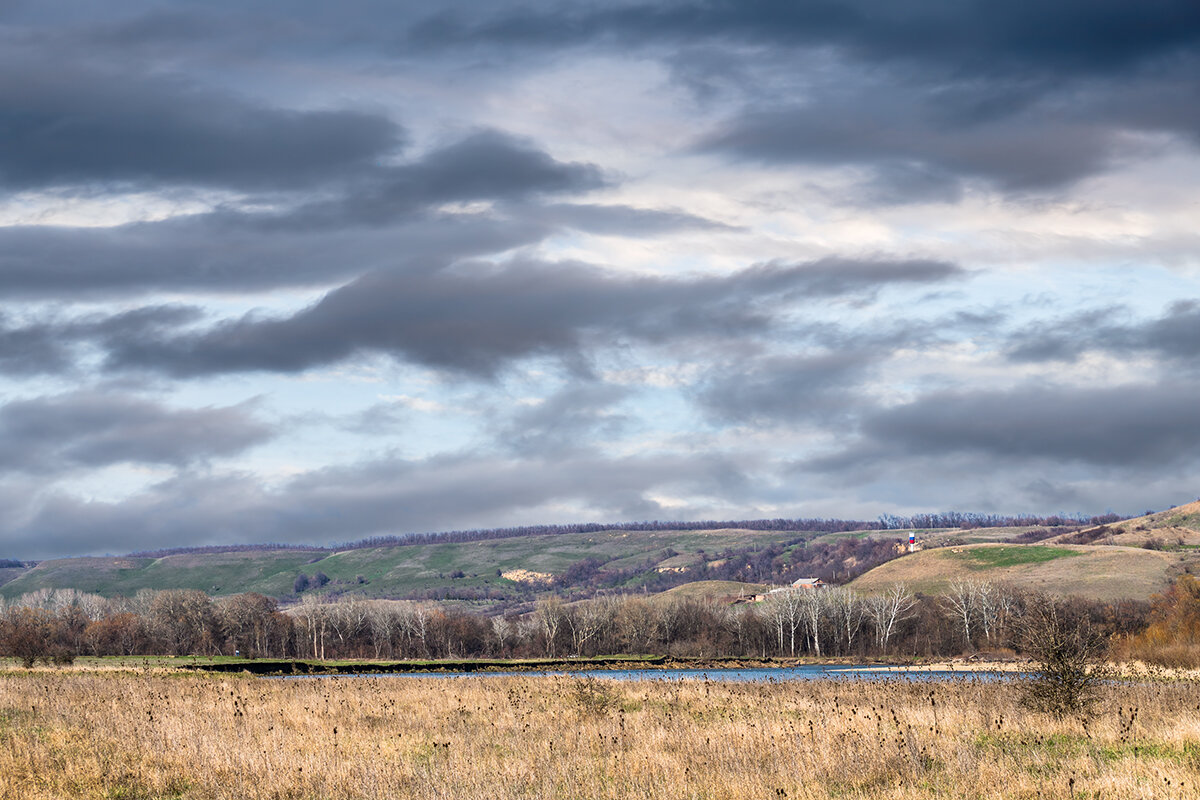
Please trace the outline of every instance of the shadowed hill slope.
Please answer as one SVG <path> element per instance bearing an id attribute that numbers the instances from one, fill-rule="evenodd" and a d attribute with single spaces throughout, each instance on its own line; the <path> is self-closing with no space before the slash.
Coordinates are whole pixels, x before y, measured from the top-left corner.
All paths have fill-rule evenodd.
<path id="1" fill-rule="evenodd" d="M 1099 527 L 1106 530 L 1098 531 L 1094 528 L 1085 529 L 1082 533 L 1089 531 L 1102 532 L 1105 543 L 1139 547 L 1148 546 L 1158 548 L 1200 548 L 1200 501 L 1143 516 Z"/>

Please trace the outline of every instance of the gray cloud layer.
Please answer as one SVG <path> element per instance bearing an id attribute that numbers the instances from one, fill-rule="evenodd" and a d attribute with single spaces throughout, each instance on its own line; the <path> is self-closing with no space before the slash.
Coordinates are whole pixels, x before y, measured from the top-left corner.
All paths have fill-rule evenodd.
<path id="1" fill-rule="evenodd" d="M 462 12 L 437 13 L 416 27 L 411 38 L 414 44 L 437 47 L 487 42 L 504 46 L 567 46 L 581 41 L 630 43 L 716 41 L 744 41 L 786 46 L 837 46 L 864 60 L 881 62 L 903 60 L 967 67 L 984 74 L 1009 69 L 1104 72 L 1177 51 L 1200 41 L 1200 10 L 1187 0 L 1157 0 L 1132 6 L 1119 0 L 1066 0 L 1050 4 L 1028 0 L 999 4 L 980 1 L 954 3 L 916 1 L 886 7 L 867 0 L 748 0 L 702 0 L 698 2 L 610 4 L 579 9 L 567 4 L 472 18 Z"/>
<path id="2" fill-rule="evenodd" d="M 0 186 L 17 189 L 87 185 L 102 182 L 200 185 L 253 189 L 297 187 L 369 169 L 376 160 L 395 150 L 404 139 L 400 127 L 383 116 L 350 111 L 301 111 L 264 107 L 238 97 L 196 87 L 185 82 L 125 73 L 109 74 L 92 66 L 75 68 L 9 61 L 0 68 Z"/>
<path id="3" fill-rule="evenodd" d="M 1127 321 L 1128 313 L 1120 307 L 1090 310 L 1065 319 L 1033 324 L 1015 333 L 1009 342 L 1008 355 L 1013 361 L 1074 361 L 1087 352 L 1105 352 L 1116 356 L 1152 355 L 1171 360 L 1194 369 L 1200 365 L 1200 300 L 1181 300 L 1173 304 L 1157 320 Z"/>
<path id="4" fill-rule="evenodd" d="M 155 486 L 125 501 L 86 503 L 63 493 L 45 496 L 24 519 L 0 508 L 0 524 L 7 523 L 6 542 L 13 552 L 24 553 L 118 551 L 188 542 L 285 541 L 327 543 L 333 534 L 341 542 L 378 534 L 492 525 L 491 520 L 516 516 L 532 522 L 564 521 L 553 507 L 575 503 L 601 518 L 654 518 L 664 511 L 651 497 L 657 490 L 716 495 L 747 491 L 748 485 L 741 465 L 725 456 L 661 455 L 612 459 L 582 455 L 514 460 L 471 453 L 414 461 L 390 459 L 367 462 L 353 467 L 321 470 L 301 476 L 274 492 L 246 475 L 200 477 L 187 474 Z"/>
<path id="5" fill-rule="evenodd" d="M 1078 296 L 1037 307 L 995 298 L 1020 296 L 1019 281 L 999 274 L 1061 218 L 1089 251 L 1190 264 L 1179 230 L 1200 145 L 1200 8 L 1194 0 L 162 1 L 0 3 L 0 539 L 16 556 L 215 542 L 349 539 L 379 533 L 556 520 L 569 507 L 602 518 L 702 515 L 708 509 L 797 509 L 812 498 L 845 500 L 816 514 L 854 515 L 871 504 L 1021 499 L 1004 511 L 1099 510 L 1116 489 L 1173 495 L 1197 470 L 1200 304 L 1183 299 L 1150 319 L 1100 272 Z M 1077 296 L 1050 256 L 1019 264 L 1048 283 L 1047 297 Z M 331 467 L 312 442 L 327 436 L 331 453 L 375 451 L 360 462 Z M 1190 295 L 1158 277 L 1144 290 L 1154 303 Z M 381 384 L 332 386 L 333 371 L 356 369 Z M 129 474 L 170 477 L 129 493 Z M 841 442 L 822 458 L 811 442 Z"/>
<path id="6" fill-rule="evenodd" d="M 198 334 L 159 338 L 115 337 L 109 341 L 109 367 L 149 369 L 177 376 L 258 370 L 293 372 L 333 363 L 359 352 L 380 352 L 428 366 L 489 378 L 517 359 L 550 355 L 585 371 L 589 344 L 624 338 L 654 343 L 692 337 L 726 337 L 768 330 L 780 306 L 799 301 L 873 292 L 886 285 L 938 282 L 961 275 L 960 267 L 933 261 L 857 261 L 830 259 L 801 265 L 767 264 L 724 277 L 676 279 L 626 275 L 581 265 L 514 262 L 504 266 L 465 263 L 433 273 L 375 273 L 330 293 L 314 306 L 285 319 L 243 318 Z"/>
<path id="7" fill-rule="evenodd" d="M 919 396 L 911 402 L 866 413 L 860 421 L 862 440 L 842 452 L 812 462 L 816 469 L 849 469 L 871 462 L 894 465 L 907 459 L 968 453 L 1007 462 L 1027 460 L 1085 464 L 1097 467 L 1158 467 L 1194 462 L 1200 453 L 1200 404 L 1195 403 L 1195 385 L 1167 382 L 1088 388 L 1034 383 L 996 391 L 942 391 Z"/>
<path id="8" fill-rule="evenodd" d="M 275 431 L 255 417 L 247 405 L 199 409 L 171 409 L 137 397 L 82 391 L 75 393 L 7 403 L 0 408 L 0 472 L 44 473 L 125 463 L 159 464 L 180 467 L 209 458 L 234 455 L 271 438 Z"/>

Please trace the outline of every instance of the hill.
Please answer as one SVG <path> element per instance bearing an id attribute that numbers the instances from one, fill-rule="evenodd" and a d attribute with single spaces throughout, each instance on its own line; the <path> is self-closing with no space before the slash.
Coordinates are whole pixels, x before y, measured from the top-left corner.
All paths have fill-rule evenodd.
<path id="1" fill-rule="evenodd" d="M 297 575 L 304 574 L 319 593 L 338 593 L 369 597 L 421 597 L 475 601 L 499 601 L 532 596 L 554 579 L 565 591 L 584 586 L 599 573 L 629 589 L 647 584 L 656 589 L 700 578 L 708 564 L 721 564 L 718 554 L 792 545 L 814 535 L 787 531 L 720 529 L 677 531 L 609 531 L 525 536 L 464 542 L 419 543 L 329 551 L 278 549 L 168 554 L 160 557 L 99 557 L 51 559 L 25 569 L 9 569 L 0 596 L 11 599 L 36 590 L 71 588 L 108 597 L 133 595 L 141 589 L 197 589 L 216 596 L 252 591 L 279 598 L 293 597 Z M 329 581 L 318 586 L 319 573 Z"/>
<path id="2" fill-rule="evenodd" d="M 652 600 L 668 602 L 675 599 L 691 599 L 708 600 L 720 603 L 730 603 L 745 597 L 751 597 L 765 591 L 770 587 L 764 584 L 755 584 L 730 581 L 702 580 L 682 584 L 653 596 Z"/>
<path id="3" fill-rule="evenodd" d="M 139 590 L 198 589 L 216 597 L 254 591 L 287 601 L 310 594 L 491 603 L 527 602 L 550 588 L 575 600 L 601 590 L 693 593 L 714 597 L 751 591 L 750 584 L 779 584 L 812 575 L 837 584 L 860 575 L 853 585 L 867 590 L 901 580 L 922 591 L 937 592 L 958 577 L 973 577 L 1096 597 L 1145 597 L 1166 587 L 1175 576 L 1200 558 L 1200 506 L 1200 502 L 1134 519 L 1086 527 L 1056 518 L 963 518 L 959 527 L 919 527 L 912 529 L 925 550 L 897 558 L 910 531 L 894 527 L 914 520 L 889 520 L 890 529 L 869 529 L 868 523 L 831 520 L 765 520 L 742 523 L 684 523 L 676 530 L 659 523 L 637 523 L 607 529 L 594 525 L 437 534 L 428 539 L 374 540 L 334 549 L 275 546 L 202 548 L 114 557 L 61 558 L 30 564 L 7 559 L 0 562 L 0 598 L 11 599 L 40 590 L 73 589 L 109 597 L 135 595 Z M 933 515 L 919 521 L 953 525 L 960 515 Z M 1005 527 L 968 527 L 980 523 L 1030 523 Z"/>
<path id="4" fill-rule="evenodd" d="M 1111 544 L 1159 549 L 1181 549 L 1200 548 L 1200 501 L 1131 519 L 1106 525 L 1086 528 L 1080 532 L 1085 538 L 1094 535 L 1105 544 Z"/>
<path id="5" fill-rule="evenodd" d="M 929 594 L 943 593 L 954 580 L 984 580 L 1008 584 L 1018 589 L 1084 597 L 1098 600 L 1145 599 L 1164 590 L 1190 564 L 1197 563 L 1196 553 L 1189 551 L 1167 552 L 1122 546 L 1038 544 L 981 544 L 929 549 L 906 555 L 875 568 L 855 580 L 851 585 L 860 591 L 873 592 L 902 581 L 913 590 Z"/>

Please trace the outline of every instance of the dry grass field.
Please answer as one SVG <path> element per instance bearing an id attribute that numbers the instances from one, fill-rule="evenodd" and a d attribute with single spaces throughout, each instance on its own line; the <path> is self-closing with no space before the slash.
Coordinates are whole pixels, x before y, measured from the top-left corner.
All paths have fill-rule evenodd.
<path id="1" fill-rule="evenodd" d="M 995 683 L 837 683 L 724 684 L 701 682 L 615 682 L 566 677 L 264 679 L 68 670 L 3 674 L 0 684 L 0 798 L 443 798 L 491 800 L 530 798 L 1200 798 L 1200 693 L 1194 685 L 1162 682 L 1108 687 L 1094 717 L 1087 722 L 1039 717 L 1017 706 L 1017 686 Z"/>
<path id="2" fill-rule="evenodd" d="M 1146 600 L 1166 590 L 1188 562 L 1196 562 L 1196 552 L 1160 552 L 1131 547 L 1107 546 L 981 544 L 925 550 L 890 561 L 864 574 L 849 585 L 863 592 L 878 591 L 896 583 L 904 583 L 909 589 L 932 594 L 944 593 L 954 580 L 985 580 L 1009 585 L 1023 590 L 1107 601 L 1128 598 Z M 987 558 L 997 553 L 1007 558 Z"/>

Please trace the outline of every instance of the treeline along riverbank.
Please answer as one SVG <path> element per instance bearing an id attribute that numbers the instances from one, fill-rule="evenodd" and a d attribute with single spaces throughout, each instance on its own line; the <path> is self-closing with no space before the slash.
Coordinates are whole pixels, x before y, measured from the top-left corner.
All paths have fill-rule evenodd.
<path id="1" fill-rule="evenodd" d="M 1009 652 L 1020 647 L 1018 634 L 1032 598 L 988 582 L 958 582 L 943 596 L 925 596 L 897 586 L 878 594 L 860 594 L 845 587 L 775 592 L 762 602 L 729 603 L 684 595 L 602 597 L 570 604 L 550 595 L 523 614 L 492 615 L 431 603 L 347 599 L 326 603 L 311 599 L 286 609 L 263 595 L 245 594 L 215 599 L 196 591 L 141 592 L 134 598 L 107 599 L 68 591 L 42 594 L 33 602 L 16 601 L 0 612 L 0 653 L 30 664 L 37 660 L 69 660 L 78 655 L 220 655 L 292 660 L 553 659 L 644 653 L 693 658 L 834 657 L 938 658 L 982 651 Z M 1071 599 L 1059 601 L 1062 612 L 1129 655 L 1177 666 L 1193 666 L 1200 651 L 1200 582 L 1184 575 L 1171 591 L 1151 604 L 1130 601 L 1102 602 Z"/>

